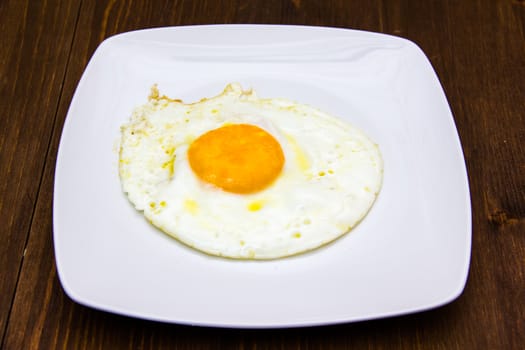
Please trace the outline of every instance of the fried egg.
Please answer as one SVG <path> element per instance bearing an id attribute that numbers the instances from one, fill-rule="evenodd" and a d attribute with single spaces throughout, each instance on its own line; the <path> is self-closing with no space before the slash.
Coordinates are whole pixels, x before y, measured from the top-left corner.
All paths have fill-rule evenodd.
<path id="1" fill-rule="evenodd" d="M 121 143 L 119 155 L 119 174 L 123 190 L 129 200 L 154 226 L 189 246 L 208 254 L 237 259 L 273 259 L 297 254 L 315 249 L 345 234 L 358 224 L 372 207 L 382 184 L 383 165 L 379 147 L 357 128 L 315 108 L 284 99 L 260 99 L 253 90 L 244 90 L 238 83 L 228 85 L 220 95 L 189 104 L 160 95 L 157 86 L 153 87 L 147 103 L 134 109 L 130 121 L 121 127 Z"/>

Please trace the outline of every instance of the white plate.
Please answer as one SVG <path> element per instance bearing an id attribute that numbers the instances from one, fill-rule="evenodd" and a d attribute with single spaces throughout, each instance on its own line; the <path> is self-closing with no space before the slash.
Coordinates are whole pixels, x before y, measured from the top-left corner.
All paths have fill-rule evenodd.
<path id="1" fill-rule="evenodd" d="M 454 300 L 463 290 L 468 273 L 471 241 L 471 215 L 468 183 L 462 151 L 452 115 L 440 84 L 427 58 L 414 43 L 400 38 L 361 31 L 316 27 L 250 25 L 221 25 L 163 28 L 131 32 L 109 38 L 99 46 L 88 65 L 74 95 L 63 130 L 56 167 L 54 201 L 54 239 L 57 269 L 64 290 L 75 301 L 94 308 L 141 318 L 185 324 L 233 327 L 286 327 L 340 323 L 397 315 L 434 308 Z M 235 261 L 207 256 L 188 248 L 152 227 L 130 204 L 121 191 L 117 170 L 119 126 L 129 118 L 134 106 L 145 103 L 151 84 L 158 83 L 161 92 L 188 102 L 217 95 L 228 82 L 240 82 L 245 88 L 253 87 L 261 97 L 281 97 L 312 105 L 349 121 L 363 130 L 380 145 L 384 159 L 384 184 L 378 200 L 365 220 L 349 234 L 332 244 L 307 254 L 275 261 Z"/>

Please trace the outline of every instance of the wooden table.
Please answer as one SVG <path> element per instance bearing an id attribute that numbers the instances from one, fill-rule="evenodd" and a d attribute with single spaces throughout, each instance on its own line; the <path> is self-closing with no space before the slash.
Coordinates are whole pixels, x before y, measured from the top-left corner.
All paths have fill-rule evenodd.
<path id="1" fill-rule="evenodd" d="M 525 342 L 525 155 L 523 142 L 525 132 L 525 0 L 416 1 L 390 0 L 353 1 L 349 0 L 165 1 L 129 1 L 51 0 L 45 1 L 5 0 L 0 2 L 0 112 L 0 260 L 0 341 L 4 349 L 54 348 L 73 349 L 163 348 L 288 349 L 354 348 L 405 349 L 519 349 Z M 407 38 L 417 43 L 429 57 L 441 81 L 451 106 L 462 143 L 469 174 L 473 214 L 473 233 L 471 265 L 466 289 L 455 302 L 434 310 L 401 317 L 350 324 L 304 329 L 267 330 L 229 330 L 172 325 L 133 319 L 93 310 L 74 303 L 65 295 L 57 278 L 52 241 L 52 211 L 54 170 L 58 144 L 66 113 L 76 86 L 89 59 L 98 45 L 110 35 L 141 28 L 212 23 L 300 24 L 349 28 L 387 33 Z"/>

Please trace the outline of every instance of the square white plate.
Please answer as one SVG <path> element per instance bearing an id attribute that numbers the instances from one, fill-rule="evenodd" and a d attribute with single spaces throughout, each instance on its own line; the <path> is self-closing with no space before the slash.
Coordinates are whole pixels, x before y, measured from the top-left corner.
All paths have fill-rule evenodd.
<path id="1" fill-rule="evenodd" d="M 287 327 L 348 322 L 398 315 L 433 308 L 454 300 L 463 290 L 468 273 L 471 241 L 471 214 L 468 181 L 461 147 L 451 112 L 437 77 L 424 53 L 412 42 L 392 36 L 352 30 L 316 27 L 251 25 L 216 25 L 162 28 L 125 33 L 108 39 L 99 46 L 86 68 L 72 101 L 63 130 L 56 167 L 54 197 L 54 242 L 58 273 L 65 292 L 78 303 L 106 311 L 148 319 L 185 324 L 233 327 Z M 246 88 L 253 87 L 260 97 L 282 97 L 314 106 L 348 121 L 362 129 L 380 146 L 384 159 L 384 184 L 378 199 L 367 217 L 352 231 L 334 243 L 307 254 L 274 261 L 237 261 L 211 257 L 192 250 L 152 227 L 131 205 L 121 190 L 118 175 L 118 150 L 119 128 L 129 117 L 133 108 L 146 102 L 151 85 L 157 82 L 162 93 L 189 102 L 216 95 L 230 82 L 239 82 Z"/>

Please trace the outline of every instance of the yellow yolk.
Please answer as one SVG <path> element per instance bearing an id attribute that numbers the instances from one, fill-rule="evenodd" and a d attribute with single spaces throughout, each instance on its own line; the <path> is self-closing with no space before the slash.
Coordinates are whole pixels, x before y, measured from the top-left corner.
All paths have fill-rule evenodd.
<path id="1" fill-rule="evenodd" d="M 194 173 L 202 180 L 219 187 L 226 191 L 236 193 L 252 193 L 263 189 L 272 183 L 282 170 L 284 162 L 284 154 L 278 141 L 266 131 L 256 126 L 248 124 L 233 124 L 214 129 L 202 135 L 192 142 L 188 151 L 189 163 Z"/>

